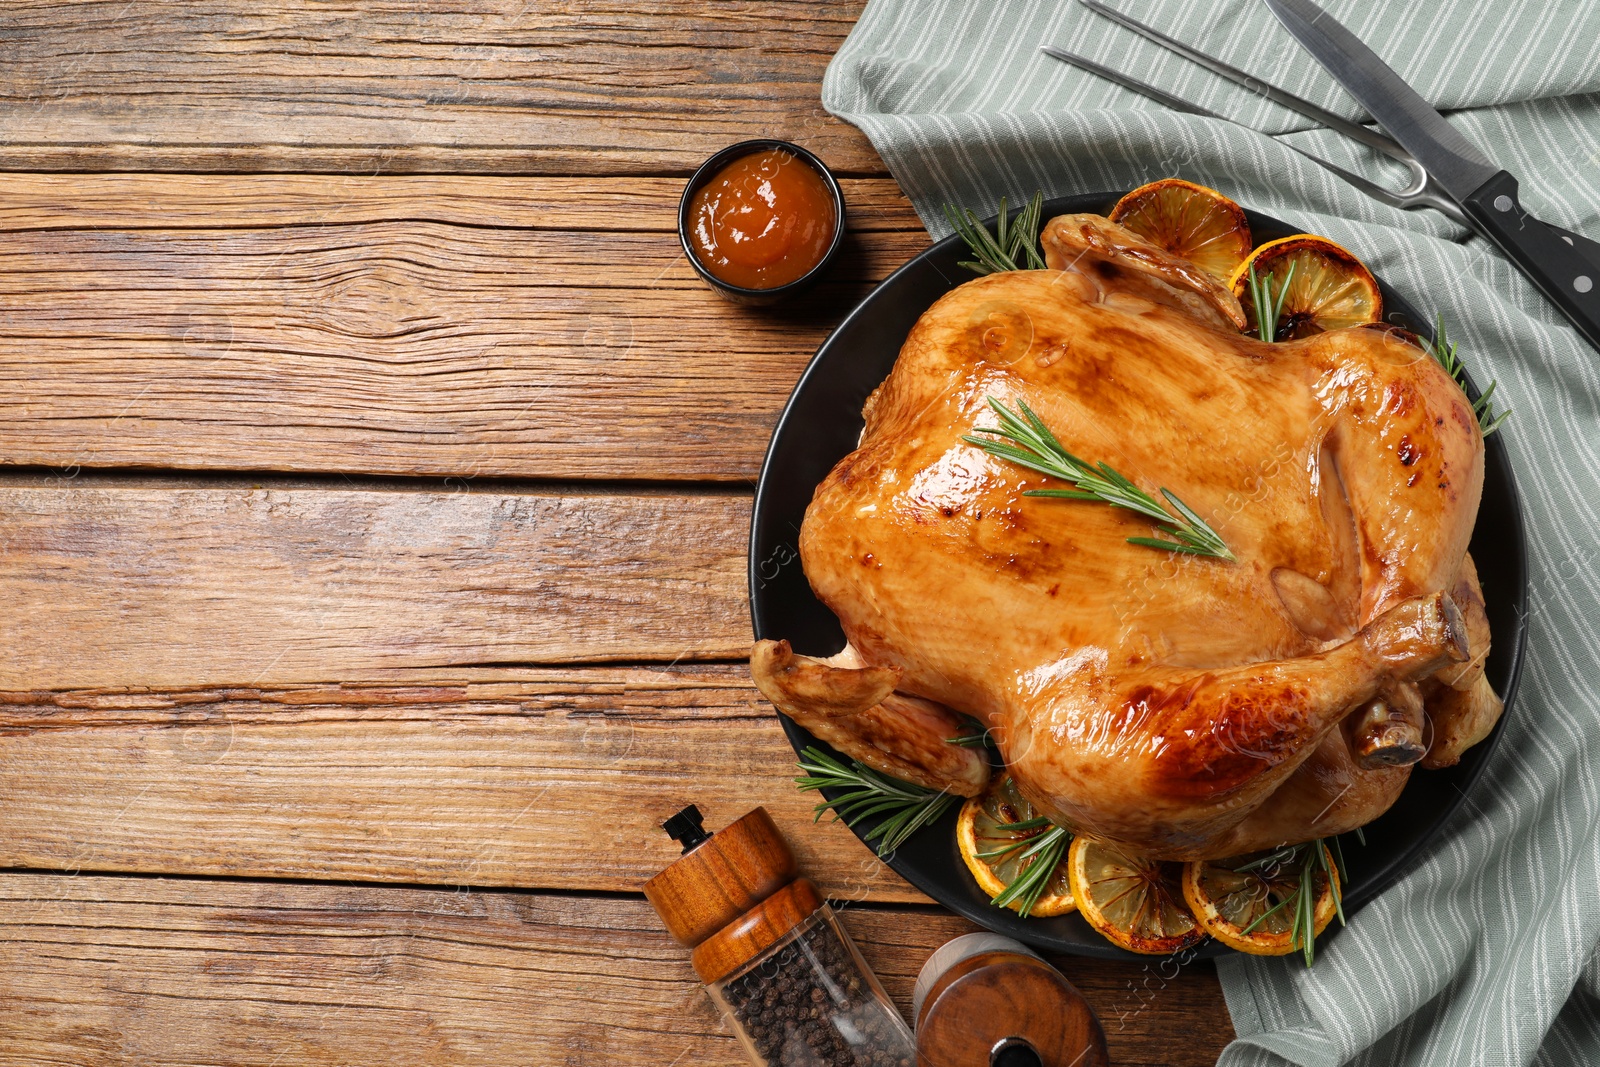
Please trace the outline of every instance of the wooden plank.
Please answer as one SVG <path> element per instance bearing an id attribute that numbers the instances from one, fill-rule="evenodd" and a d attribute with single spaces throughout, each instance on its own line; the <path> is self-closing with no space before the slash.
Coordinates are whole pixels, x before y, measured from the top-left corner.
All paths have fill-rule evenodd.
<path id="1" fill-rule="evenodd" d="M 269 1066 L 287 1064 L 525 1065 L 693 1064 L 728 1067 L 746 1063 L 693 978 L 685 951 L 667 937 L 649 906 L 639 899 L 328 886 L 49 876 L 0 874 L 0 1039 L 8 1064 Z M 1113 1062 L 1122 1067 L 1198 1067 L 1211 1064 L 1232 1035 L 1213 968 L 1200 963 L 1178 970 L 1161 964 L 1057 959 L 1103 1020 Z M 903 1013 L 916 972 L 935 946 L 973 927 L 934 910 L 845 908 L 843 920 Z"/>
<path id="2" fill-rule="evenodd" d="M 50 691 L 0 694 L 0 867 L 288 877 L 599 891 L 636 891 L 678 853 L 659 825 L 676 810 L 694 802 L 716 828 L 763 804 L 792 839 L 802 863 L 842 898 L 926 902 L 841 825 L 813 820 L 814 795 L 794 788 L 794 756 L 771 709 L 740 666 L 659 669 L 577 668 L 508 672 L 456 672 L 367 683 Z"/>
<path id="3" fill-rule="evenodd" d="M 806 145 L 839 170 L 882 175 L 884 166 L 860 133 L 823 112 L 818 93 L 824 68 L 860 14 L 861 0 L 602 2 L 591 0 L 366 0 L 358 12 L 309 0 L 207 0 L 176 6 L 152 0 L 65 4 L 55 0 L 10 0 L 0 35 L 7 61 L 6 86 L 0 101 L 0 168 L 15 170 L 136 170 L 610 174 L 684 174 L 726 143 L 773 135 Z"/>
<path id="4" fill-rule="evenodd" d="M 0 689 L 28 689 L 110 685 L 245 684 L 372 677 L 373 669 L 560 662 L 665 661 L 742 657 L 749 649 L 743 582 L 749 496 L 717 494 L 399 491 L 235 485 L 118 484 L 86 479 L 57 485 L 0 485 L 0 599 L 9 615 L 0 660 Z"/>
<path id="5" fill-rule="evenodd" d="M 409 220 L 484 227 L 675 234 L 679 202 L 686 182 L 681 178 L 629 177 L 534 177 L 394 175 L 366 176 L 275 174 L 241 175 L 110 173 L 98 174 L 0 173 L 0 232 L 45 229 L 185 229 L 320 225 Z M 850 232 L 923 231 L 914 209 L 892 178 L 841 178 Z"/>
<path id="6" fill-rule="evenodd" d="M 725 302 L 695 276 L 676 241 L 670 182 L 594 181 L 583 196 L 568 182 L 478 179 L 445 194 L 443 179 L 111 178 L 85 179 L 81 200 L 58 179 L 10 179 L 0 246 L 0 465 L 364 473 L 412 476 L 695 480 L 751 483 L 778 413 L 818 342 L 872 286 L 927 244 L 881 182 L 858 214 L 885 228 L 855 233 L 827 281 L 789 307 L 763 311 Z"/>

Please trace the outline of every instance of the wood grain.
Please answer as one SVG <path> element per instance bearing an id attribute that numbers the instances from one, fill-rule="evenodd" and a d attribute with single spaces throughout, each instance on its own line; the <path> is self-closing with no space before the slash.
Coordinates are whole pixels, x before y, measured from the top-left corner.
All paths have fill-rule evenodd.
<path id="1" fill-rule="evenodd" d="M 800 865 L 839 898 L 926 902 L 840 825 L 812 820 L 814 797 L 793 787 L 794 757 L 773 713 L 740 666 L 665 669 L 577 668 L 443 673 L 382 683 L 47 691 L 0 695 L 0 867 L 282 877 L 634 892 L 680 855 L 659 824 L 686 804 L 697 804 L 714 830 L 764 805 L 793 847 Z"/>
<path id="2" fill-rule="evenodd" d="M 96 174 L 0 173 L 0 231 L 51 229 L 199 229 L 323 225 L 408 220 L 470 226 L 591 232 L 674 233 L 684 178 L 620 177 L 533 177 L 396 175 L 366 176 L 275 174 L 233 175 L 120 173 Z M 851 232 L 922 231 L 921 221 L 893 178 L 841 178 Z"/>
<path id="3" fill-rule="evenodd" d="M 256 1067 L 396 1063 L 416 1067 L 474 1064 L 569 1064 L 575 1067 L 671 1063 L 734 1067 L 745 1062 L 694 979 L 684 950 L 669 938 L 643 900 L 514 893 L 85 877 L 69 878 L 9 873 L 0 881 L 0 1044 L 9 1063 L 36 1064 Z M 1062 959 L 1055 961 L 1101 1016 L 1118 1067 L 1198 1067 L 1210 1065 L 1231 1035 L 1212 968 L 1197 963 L 1179 971 L 1159 965 Z M 933 909 L 845 908 L 844 922 L 904 1013 L 916 972 L 935 946 L 973 927 Z"/>
<path id="4" fill-rule="evenodd" d="M 655 823 L 690 799 L 718 826 L 760 802 L 773 808 L 807 870 L 847 901 L 846 920 L 902 1007 L 927 951 L 969 925 L 929 907 L 837 824 L 813 825 L 787 770 L 792 754 L 741 669 L 681 662 L 744 653 L 743 550 L 748 491 L 777 410 L 816 344 L 873 283 L 926 244 L 919 224 L 862 135 L 820 109 L 820 74 L 860 11 L 861 0 L 648 3 L 581 0 L 366 0 L 355 7 L 316 0 L 12 0 L 0 20 L 0 171 L 0 187 L 0 465 L 56 469 L 0 486 L 0 842 L 0 863 L 56 868 L 534 887 L 491 891 L 0 872 L 0 1062 L 10 1065 L 742 1064 L 692 978 L 687 957 L 632 890 L 676 854 Z M 845 175 L 851 233 L 836 275 L 808 299 L 777 313 L 729 307 L 698 283 L 678 252 L 673 213 L 683 177 L 714 149 L 753 135 L 793 138 Z M 1066 960 L 1063 967 L 1103 1015 L 1116 1064 L 1210 1064 L 1231 1032 L 1212 970 Z M 328 474 L 317 481 L 80 477 L 93 467 Z M 722 483 L 738 492 L 506 485 L 497 478 Z M 330 484 L 339 475 L 444 478 L 440 483 Z M 523 666 L 573 660 L 656 660 L 657 667 Z"/>
<path id="5" fill-rule="evenodd" d="M 409 179 L 110 177 L 84 180 L 81 198 L 64 179 L 0 178 L 0 291 L 0 464 L 419 475 L 472 479 L 488 477 L 752 482 L 779 411 L 818 343 L 872 285 L 926 246 L 927 236 L 879 182 L 851 217 L 879 228 L 857 227 L 827 281 L 794 303 L 768 312 L 732 305 L 699 281 L 675 235 L 675 184 L 653 180 L 557 181 Z"/>
<path id="6" fill-rule="evenodd" d="M 0 95 L 0 167 L 12 170 L 126 170 L 536 173 L 540 174 L 684 174 L 726 143 L 771 135 L 804 144 L 837 170 L 881 175 L 883 166 L 861 133 L 824 113 L 818 96 L 822 72 L 862 9 L 861 0 L 737 3 L 697 0 L 644 4 L 619 0 L 364 0 L 359 9 L 311 0 L 206 0 L 175 5 L 149 0 L 64 4 L 54 0 L 9 0 L 3 30 L 7 69 Z"/>
<path id="7" fill-rule="evenodd" d="M 0 485 L 0 598 L 10 619 L 0 640 L 0 686 L 6 689 L 256 683 L 370 678 L 382 668 L 596 661 L 663 661 L 742 657 L 750 644 L 743 588 L 749 496 L 719 494 L 399 491 L 156 484 L 127 486 L 66 480 L 58 486 Z"/>
<path id="8" fill-rule="evenodd" d="M 643 893 L 675 940 L 693 949 L 794 882 L 799 873 L 796 856 L 764 804 L 719 827 L 702 827 L 711 837 L 692 843 L 681 834 L 675 838 L 687 850 L 642 885 Z M 682 812 L 698 812 L 698 806 L 681 808 Z M 662 829 L 677 830 L 669 819 Z M 816 909 L 813 903 L 804 914 Z"/>
<path id="9" fill-rule="evenodd" d="M 1109 1067 L 1103 1025 L 1076 988 L 1063 981 L 1060 973 L 1038 958 L 1015 951 L 994 949 L 966 957 L 933 977 L 920 1002 L 914 1024 L 920 1052 L 934 1065 L 981 1065 L 993 1058 L 993 1050 L 1014 1038 L 1025 1041 L 1045 1064 L 1078 1067 Z"/>

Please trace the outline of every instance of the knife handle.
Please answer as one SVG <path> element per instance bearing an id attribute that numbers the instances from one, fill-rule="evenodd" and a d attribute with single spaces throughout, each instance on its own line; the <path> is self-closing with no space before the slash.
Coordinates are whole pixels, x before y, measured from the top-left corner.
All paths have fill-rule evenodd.
<path id="1" fill-rule="evenodd" d="M 1574 232 L 1552 224 L 1545 223 L 1566 243 L 1572 246 L 1593 266 L 1600 271 L 1600 244 Z"/>
<path id="2" fill-rule="evenodd" d="M 1600 270 L 1556 231 L 1523 210 L 1517 197 L 1517 180 L 1502 170 L 1461 202 L 1466 210 L 1509 259 L 1527 276 L 1596 349 L 1600 349 Z"/>

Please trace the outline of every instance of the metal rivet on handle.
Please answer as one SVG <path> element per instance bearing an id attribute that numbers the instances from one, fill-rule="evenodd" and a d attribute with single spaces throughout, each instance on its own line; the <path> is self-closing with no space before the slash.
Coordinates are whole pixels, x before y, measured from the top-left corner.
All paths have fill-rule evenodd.
<path id="1" fill-rule="evenodd" d="M 1585 275 L 1576 277 L 1573 283 L 1574 289 L 1580 293 L 1589 293 L 1593 287 L 1592 279 L 1589 276 Z"/>
<path id="2" fill-rule="evenodd" d="M 1493 205 L 1497 211 L 1504 212 L 1509 212 L 1513 206 L 1513 200 L 1508 196 L 1503 194 L 1496 197 L 1493 202 Z"/>

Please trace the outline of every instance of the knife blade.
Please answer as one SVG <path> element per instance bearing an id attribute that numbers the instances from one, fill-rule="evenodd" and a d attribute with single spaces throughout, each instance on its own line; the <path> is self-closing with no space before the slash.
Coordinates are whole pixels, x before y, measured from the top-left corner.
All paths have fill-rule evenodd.
<path id="1" fill-rule="evenodd" d="M 1394 140 L 1411 153 L 1513 263 L 1536 285 L 1594 347 L 1600 350 L 1600 272 L 1575 241 L 1525 211 L 1518 202 L 1516 178 L 1494 164 L 1364 44 L 1311 0 L 1264 0 L 1285 28 L 1372 116 Z"/>
<path id="2" fill-rule="evenodd" d="M 1491 178 L 1499 170 L 1488 159 L 1376 55 L 1367 46 L 1310 0 L 1265 0 L 1283 25 L 1365 109 L 1458 200 L 1463 199 Z"/>

